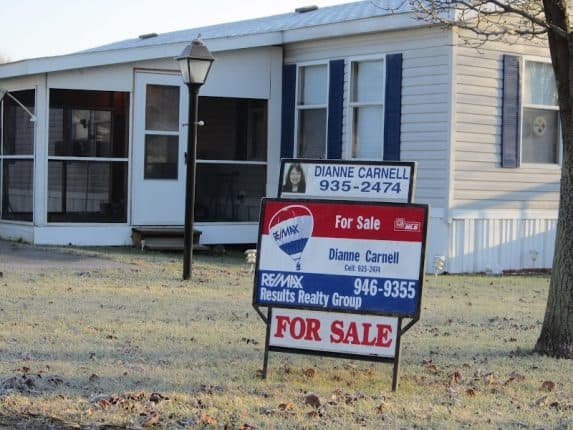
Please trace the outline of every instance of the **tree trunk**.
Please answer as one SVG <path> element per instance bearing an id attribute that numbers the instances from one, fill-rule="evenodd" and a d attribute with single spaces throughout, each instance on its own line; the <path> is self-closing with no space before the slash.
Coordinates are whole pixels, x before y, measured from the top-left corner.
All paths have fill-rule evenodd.
<path id="1" fill-rule="evenodd" d="M 554 72 L 556 77 L 560 111 L 563 148 L 563 157 L 561 171 L 560 198 L 554 257 L 546 311 L 540 336 L 535 347 L 536 351 L 553 357 L 573 359 L 573 116 L 572 112 L 573 102 L 573 36 L 569 31 L 568 10 L 567 0 L 544 0 L 545 15 L 548 22 L 568 31 L 567 38 L 550 30 L 548 36 Z"/>
<path id="2" fill-rule="evenodd" d="M 572 172 L 573 166 L 573 152 L 570 148 L 573 144 L 573 135 L 570 131 L 563 136 L 563 159 L 559 210 L 553 266 L 545 315 L 541 333 L 535 347 L 536 351 L 553 357 L 573 359 L 573 176 Z M 573 125 L 570 114 L 566 120 L 562 113 L 561 117 L 563 122 L 567 121 L 568 129 L 572 130 Z"/>

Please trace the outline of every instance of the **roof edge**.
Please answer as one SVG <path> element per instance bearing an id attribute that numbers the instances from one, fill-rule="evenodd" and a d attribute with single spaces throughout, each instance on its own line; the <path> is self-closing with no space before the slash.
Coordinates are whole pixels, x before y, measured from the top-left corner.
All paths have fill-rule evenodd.
<path id="1" fill-rule="evenodd" d="M 324 24 L 279 31 L 210 39 L 204 39 L 212 53 L 241 49 L 280 45 L 329 38 L 418 28 L 431 26 L 431 24 L 416 19 L 413 12 L 403 12 L 394 14 L 364 18 L 348 21 Z M 0 79 L 10 78 L 86 68 L 97 67 L 166 58 L 177 57 L 190 41 L 185 41 L 149 46 L 114 49 L 103 51 L 84 51 L 58 56 L 29 59 L 0 65 Z"/>

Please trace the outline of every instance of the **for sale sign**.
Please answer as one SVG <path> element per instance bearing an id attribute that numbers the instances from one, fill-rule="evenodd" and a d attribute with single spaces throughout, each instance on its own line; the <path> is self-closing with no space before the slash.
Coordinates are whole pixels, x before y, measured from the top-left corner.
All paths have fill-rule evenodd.
<path id="1" fill-rule="evenodd" d="M 361 356 L 395 358 L 398 333 L 398 320 L 392 317 L 356 315 L 344 313 L 312 311 L 272 308 L 268 344 L 271 349 L 284 348 L 291 350 L 302 350 Z"/>
<path id="2" fill-rule="evenodd" d="M 345 311 L 360 314 L 374 314 L 402 317 L 415 317 L 419 315 L 422 284 L 428 209 L 427 205 L 392 203 L 362 203 L 353 201 L 264 199 L 262 206 L 253 304 L 274 307 L 330 311 Z"/>

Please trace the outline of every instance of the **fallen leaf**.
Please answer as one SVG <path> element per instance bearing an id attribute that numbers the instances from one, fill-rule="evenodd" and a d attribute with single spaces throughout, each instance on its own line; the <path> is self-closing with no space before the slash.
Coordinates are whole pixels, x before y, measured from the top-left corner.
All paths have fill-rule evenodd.
<path id="1" fill-rule="evenodd" d="M 246 423 L 242 424 L 239 428 L 239 430 L 250 430 L 254 428 L 250 425 Z"/>
<path id="2" fill-rule="evenodd" d="M 468 388 L 465 392 L 467 396 L 472 397 L 474 397 L 476 394 L 475 389 L 471 388 Z"/>
<path id="3" fill-rule="evenodd" d="M 438 372 L 438 368 L 435 364 L 431 363 L 430 362 L 427 366 L 426 364 L 426 369 L 432 373 L 436 373 Z"/>
<path id="4" fill-rule="evenodd" d="M 169 397 L 168 397 L 156 392 L 155 392 L 150 395 L 150 401 L 157 404 L 158 403 L 163 400 L 169 400 Z"/>
<path id="5" fill-rule="evenodd" d="M 105 399 L 101 399 L 96 402 L 96 405 L 103 409 L 107 409 L 107 408 L 111 407 L 111 403 L 109 400 Z"/>
<path id="6" fill-rule="evenodd" d="M 142 400 L 145 396 L 145 392 L 143 391 L 139 392 L 133 393 L 128 393 L 126 396 L 127 399 L 131 400 L 138 401 Z"/>
<path id="7" fill-rule="evenodd" d="M 301 369 L 303 370 L 303 374 L 307 377 L 310 378 L 314 377 L 316 372 L 315 369 L 311 368 L 307 368 L 309 369 Z"/>
<path id="8" fill-rule="evenodd" d="M 522 382 L 525 380 L 525 376 L 518 373 L 514 371 L 512 371 L 509 375 L 508 380 L 503 384 L 506 385 L 507 385 L 512 382 Z"/>
<path id="9" fill-rule="evenodd" d="M 345 403 L 348 405 L 354 405 L 358 399 L 357 398 L 356 396 L 352 396 L 349 394 L 345 394 Z"/>
<path id="10" fill-rule="evenodd" d="M 200 418 L 201 423 L 206 424 L 204 425 L 216 426 L 217 424 L 217 420 L 213 417 L 207 414 L 203 414 Z"/>
<path id="11" fill-rule="evenodd" d="M 312 418 L 315 417 L 319 417 L 320 415 L 318 411 L 314 410 L 309 412 L 308 411 L 307 416 Z"/>
<path id="12" fill-rule="evenodd" d="M 278 406 L 281 411 L 291 411 L 294 409 L 294 405 L 292 402 L 288 401 L 289 402 L 279 404 L 279 406 Z"/>
<path id="13" fill-rule="evenodd" d="M 485 382 L 490 385 L 492 385 L 496 383 L 496 378 L 492 371 L 491 372 L 484 375 Z"/>
<path id="14" fill-rule="evenodd" d="M 150 427 L 154 426 L 159 423 L 160 417 L 159 413 L 155 412 L 152 412 L 145 418 L 142 424 L 143 427 Z"/>
<path id="15" fill-rule="evenodd" d="M 308 394 L 305 399 L 305 404 L 310 406 L 316 408 L 320 407 L 321 403 L 319 398 L 317 395 L 310 393 L 312 394 Z"/>
<path id="16" fill-rule="evenodd" d="M 382 414 L 384 413 L 385 405 L 386 404 L 383 403 L 379 404 L 376 408 L 376 412 L 380 414 Z"/>
<path id="17" fill-rule="evenodd" d="M 545 395 L 535 401 L 535 406 L 542 406 L 546 404 L 547 402 L 548 397 L 549 396 Z"/>
<path id="18" fill-rule="evenodd" d="M 60 385 L 64 383 L 64 381 L 63 379 L 56 376 L 53 376 L 47 379 L 48 382 L 53 384 L 54 385 Z"/>
<path id="19" fill-rule="evenodd" d="M 458 383 L 463 377 L 463 375 L 461 371 L 457 370 L 450 376 L 450 385 L 454 385 Z"/>
<path id="20" fill-rule="evenodd" d="M 554 390 L 556 384 L 552 381 L 547 380 L 542 383 L 542 389 L 543 389 L 550 392 Z"/>

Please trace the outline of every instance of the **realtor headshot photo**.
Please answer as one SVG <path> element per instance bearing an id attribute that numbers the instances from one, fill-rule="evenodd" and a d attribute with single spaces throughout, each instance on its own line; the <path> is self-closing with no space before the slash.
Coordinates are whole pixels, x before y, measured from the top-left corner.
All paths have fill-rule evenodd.
<path id="1" fill-rule="evenodd" d="M 292 163 L 288 168 L 286 174 L 284 178 L 282 187 L 281 192 L 303 193 L 306 191 L 306 185 L 305 174 L 302 166 L 298 163 Z"/>

